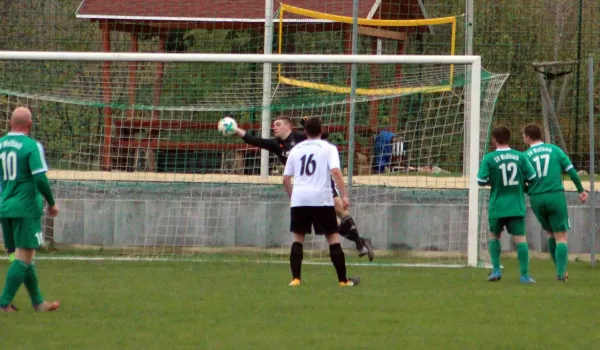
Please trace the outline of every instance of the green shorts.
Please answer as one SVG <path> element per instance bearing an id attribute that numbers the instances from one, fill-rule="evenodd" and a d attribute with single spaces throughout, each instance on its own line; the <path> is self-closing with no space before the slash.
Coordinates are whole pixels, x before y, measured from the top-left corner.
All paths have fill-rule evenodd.
<path id="1" fill-rule="evenodd" d="M 496 219 L 489 218 L 489 229 L 492 234 L 499 235 L 503 231 L 505 226 L 508 233 L 515 236 L 523 236 L 526 234 L 526 230 L 525 217 L 506 217 L 504 218 L 494 218 Z"/>
<path id="2" fill-rule="evenodd" d="M 41 223 L 41 218 L 6 218 L 0 220 L 3 233 L 4 244 L 6 249 L 13 249 L 17 248 L 30 249 L 35 249 L 43 246 L 44 240 Z"/>
<path id="3" fill-rule="evenodd" d="M 555 232 L 566 232 L 571 228 L 566 201 L 565 193 L 561 191 L 559 192 L 554 192 L 537 194 L 530 196 L 530 203 L 534 213 L 544 230 L 554 233 Z"/>

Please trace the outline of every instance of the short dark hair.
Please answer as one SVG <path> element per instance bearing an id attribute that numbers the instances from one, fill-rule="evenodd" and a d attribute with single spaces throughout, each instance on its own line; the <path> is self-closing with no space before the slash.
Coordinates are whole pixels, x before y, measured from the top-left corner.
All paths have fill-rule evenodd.
<path id="1" fill-rule="evenodd" d="M 283 115 L 276 117 L 274 121 L 278 121 L 279 120 L 284 122 L 289 125 L 293 125 L 292 119 L 290 117 Z"/>
<path id="2" fill-rule="evenodd" d="M 502 144 L 504 145 L 509 143 L 510 139 L 510 131 L 507 127 L 503 126 L 501 126 L 494 129 L 493 128 L 492 135 L 498 144 Z"/>
<path id="3" fill-rule="evenodd" d="M 308 137 L 313 137 L 311 138 L 319 137 L 322 133 L 322 123 L 321 118 L 317 117 L 309 117 L 305 124 L 305 131 Z"/>
<path id="4" fill-rule="evenodd" d="M 523 133 L 533 141 L 538 141 L 542 139 L 542 133 L 541 129 L 538 125 L 532 124 L 526 126 Z"/>

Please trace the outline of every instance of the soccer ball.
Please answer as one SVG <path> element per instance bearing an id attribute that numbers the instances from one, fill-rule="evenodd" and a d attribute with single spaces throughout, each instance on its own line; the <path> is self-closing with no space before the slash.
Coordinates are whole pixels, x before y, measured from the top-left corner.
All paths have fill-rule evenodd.
<path id="1" fill-rule="evenodd" d="M 229 117 L 224 117 L 219 121 L 218 125 L 218 129 L 221 134 L 225 136 L 230 136 L 234 134 L 236 132 L 237 128 L 237 124 L 235 120 L 233 118 Z"/>

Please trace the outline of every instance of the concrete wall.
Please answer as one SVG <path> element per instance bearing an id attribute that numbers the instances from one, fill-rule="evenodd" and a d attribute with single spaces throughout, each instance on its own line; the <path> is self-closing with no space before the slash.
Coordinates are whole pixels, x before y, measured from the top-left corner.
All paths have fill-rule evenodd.
<path id="1" fill-rule="evenodd" d="M 59 199 L 58 204 L 63 212 L 54 222 L 54 240 L 59 243 L 101 246 L 123 246 L 128 245 L 155 246 L 257 247 L 261 248 L 278 247 L 290 243 L 288 202 L 261 202 L 241 203 L 222 201 L 125 200 Z M 467 208 L 459 204 L 357 204 L 350 209 L 362 235 L 371 238 L 376 249 L 400 249 L 408 247 L 413 250 L 467 251 Z M 570 238 L 570 250 L 574 253 L 584 253 L 590 250 L 590 209 L 586 206 L 574 206 L 569 207 L 573 229 Z M 532 248 L 541 252 L 547 242 L 545 236 L 530 209 L 527 217 L 528 239 Z M 509 236 L 503 237 L 503 250 L 510 250 Z M 484 210 L 482 222 L 487 227 L 487 214 Z M 596 208 L 596 217 L 600 219 L 600 208 Z M 353 246 L 345 242 L 344 247 Z"/>

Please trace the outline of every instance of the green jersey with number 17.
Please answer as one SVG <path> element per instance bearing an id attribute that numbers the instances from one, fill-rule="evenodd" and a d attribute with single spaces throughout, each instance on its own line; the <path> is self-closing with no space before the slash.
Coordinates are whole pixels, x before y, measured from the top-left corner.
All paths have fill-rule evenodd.
<path id="1" fill-rule="evenodd" d="M 538 179 L 535 183 L 529 186 L 528 193 L 530 195 L 544 193 L 564 191 L 564 188 L 562 176 L 563 172 L 569 171 L 573 166 L 568 156 L 558 147 L 551 144 L 539 143 L 532 146 L 527 150 L 524 153 L 536 170 Z"/>
<path id="2" fill-rule="evenodd" d="M 536 176 L 534 169 L 522 153 L 507 147 L 506 149 L 499 149 L 484 156 L 479 169 L 478 178 L 479 185 L 491 185 L 491 190 L 488 209 L 489 217 L 493 219 L 509 217 L 522 217 L 526 215 L 524 188 L 525 181 L 532 181 Z"/>
<path id="3" fill-rule="evenodd" d="M 22 133 L 11 132 L 0 139 L 0 218 L 32 218 L 41 217 L 43 213 L 42 198 L 36 187 L 34 175 L 48 170 L 42 145 L 31 138 Z"/>

